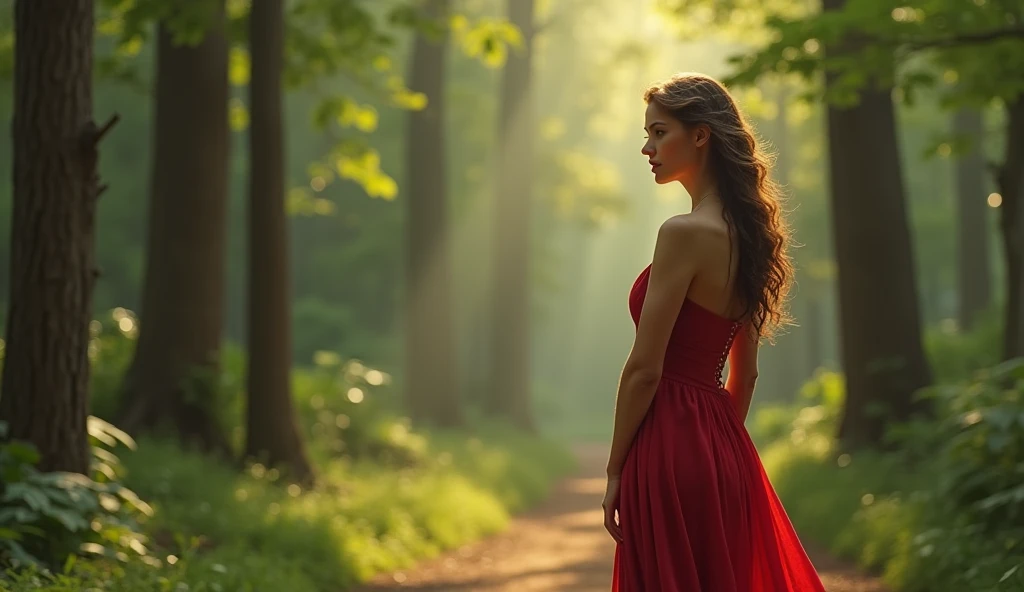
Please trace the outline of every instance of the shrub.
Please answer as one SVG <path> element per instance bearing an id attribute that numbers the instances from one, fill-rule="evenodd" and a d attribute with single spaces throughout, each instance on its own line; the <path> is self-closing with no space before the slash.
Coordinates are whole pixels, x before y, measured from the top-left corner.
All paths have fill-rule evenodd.
<path id="1" fill-rule="evenodd" d="M 934 403 L 935 416 L 894 428 L 888 436 L 897 446 L 895 453 L 861 452 L 839 454 L 831 440 L 837 418 L 831 403 L 805 409 L 789 408 L 788 430 L 781 429 L 785 408 L 771 408 L 769 419 L 755 418 L 754 425 L 771 426 L 771 433 L 788 432 L 763 447 L 762 458 L 795 526 L 808 538 L 827 545 L 834 553 L 854 559 L 866 568 L 879 570 L 894 589 L 909 592 L 997 591 L 1024 590 L 1024 461 L 1024 362 L 1014 361 L 977 372 L 975 380 L 960 384 L 937 386 L 920 392 Z M 804 393 L 830 393 L 822 384 L 823 374 Z"/>
<path id="2" fill-rule="evenodd" d="M 45 566 L 61 565 L 73 553 L 90 553 L 126 560 L 129 554 L 146 556 L 145 538 L 139 531 L 139 520 L 152 514 L 151 508 L 132 491 L 120 484 L 121 462 L 110 450 L 119 442 L 130 447 L 135 444 L 127 435 L 95 417 L 89 419 L 88 428 L 93 452 L 91 476 L 62 472 L 41 473 L 34 468 L 40 458 L 34 447 L 26 443 L 11 440 L 0 445 L 0 563 Z M 6 425 L 0 422 L 0 441 L 6 441 Z"/>

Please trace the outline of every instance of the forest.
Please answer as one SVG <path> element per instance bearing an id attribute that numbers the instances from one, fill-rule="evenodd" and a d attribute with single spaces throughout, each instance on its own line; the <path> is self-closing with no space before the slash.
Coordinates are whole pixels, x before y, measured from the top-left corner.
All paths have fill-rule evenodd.
<path id="1" fill-rule="evenodd" d="M 651 258 L 660 224 L 691 206 L 682 186 L 654 184 L 642 156 L 645 88 L 678 72 L 702 72 L 725 82 L 773 158 L 772 176 L 784 187 L 797 277 L 787 306 L 795 321 L 760 349 L 759 378 L 746 426 L 778 494 L 831 592 L 1024 591 L 1024 0 L 193 0 L 0 0 L 0 162 L 0 580 L 2 592 L 73 591 L 605 590 L 611 576 L 611 540 L 601 527 L 600 496 L 586 494 L 611 437 L 616 385 L 635 332 L 626 302 L 631 284 Z"/>

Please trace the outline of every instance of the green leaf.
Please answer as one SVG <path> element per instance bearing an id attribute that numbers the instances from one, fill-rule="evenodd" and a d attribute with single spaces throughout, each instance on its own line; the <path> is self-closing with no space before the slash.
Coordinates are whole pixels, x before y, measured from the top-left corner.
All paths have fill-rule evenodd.
<path id="1" fill-rule="evenodd" d="M 3 501 L 8 502 L 13 502 L 17 500 L 24 501 L 27 506 L 33 510 L 37 511 L 46 512 L 52 507 L 49 499 L 45 492 L 33 485 L 25 482 L 21 482 L 8 485 L 4 493 Z"/>
<path id="2" fill-rule="evenodd" d="M 1010 434 L 1002 433 L 993 433 L 987 439 L 987 445 L 990 452 L 995 453 L 999 453 L 1003 451 L 1013 442 L 1013 438 Z"/>
<path id="3" fill-rule="evenodd" d="M 90 528 L 90 522 L 84 517 L 72 511 L 58 508 L 53 508 L 47 515 L 57 520 L 70 532 L 76 532 Z"/>
<path id="4" fill-rule="evenodd" d="M 3 447 L 4 452 L 10 456 L 13 462 L 31 466 L 35 466 L 40 461 L 41 457 L 35 446 L 26 442 L 14 441 L 6 444 Z"/>
<path id="5" fill-rule="evenodd" d="M 1002 430 L 1007 430 L 1017 421 L 1017 410 L 1008 406 L 1001 406 L 984 410 L 982 414 L 985 420 Z"/>
<path id="6" fill-rule="evenodd" d="M 22 534 L 12 529 L 0 527 L 0 540 L 9 540 L 16 541 L 21 540 Z"/>
<path id="7" fill-rule="evenodd" d="M 30 554 L 16 541 L 8 540 L 1 543 L 0 548 L 4 548 L 13 560 L 29 566 L 41 566 L 43 562 L 41 560 Z"/>
<path id="8" fill-rule="evenodd" d="M 151 517 L 155 514 L 154 509 L 137 495 L 134 491 L 125 487 L 118 487 L 116 493 L 127 503 L 146 516 Z"/>
<path id="9" fill-rule="evenodd" d="M 999 583 L 1003 583 L 1008 579 L 1015 573 L 1019 570 L 1020 565 L 1016 565 L 1011 568 L 1004 573 L 999 580 Z"/>
<path id="10" fill-rule="evenodd" d="M 38 512 L 22 507 L 7 507 L 0 509 L 0 524 L 31 524 L 38 520 L 41 516 Z"/>
<path id="11" fill-rule="evenodd" d="M 71 574 L 76 564 L 77 560 L 77 556 L 73 554 L 69 554 L 65 562 L 63 570 L 63 574 Z"/>

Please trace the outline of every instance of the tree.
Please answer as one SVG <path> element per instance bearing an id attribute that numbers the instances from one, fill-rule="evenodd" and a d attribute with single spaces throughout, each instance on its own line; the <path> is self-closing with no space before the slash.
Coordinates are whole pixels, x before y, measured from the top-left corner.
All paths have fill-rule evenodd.
<path id="1" fill-rule="evenodd" d="M 991 266 L 989 262 L 989 246 L 987 216 L 988 207 L 985 201 L 985 159 L 981 145 L 984 135 L 982 115 L 978 109 L 962 108 L 956 111 L 952 118 L 953 133 L 966 139 L 969 147 L 965 153 L 957 156 L 955 168 L 956 200 L 958 303 L 958 325 L 966 330 L 972 328 L 979 314 L 987 310 L 991 303 Z"/>
<path id="2" fill-rule="evenodd" d="M 531 213 L 535 127 L 532 112 L 532 66 L 534 27 L 534 0 L 507 0 L 509 21 L 521 31 L 523 39 L 522 47 L 509 56 L 503 71 L 499 111 L 498 164 L 494 226 L 494 278 L 492 308 L 491 378 L 485 403 L 490 414 L 507 418 L 520 427 L 533 430 L 534 423 L 531 410 L 530 333 L 530 217 Z"/>
<path id="3" fill-rule="evenodd" d="M 1000 222 L 1005 260 L 1007 293 L 1004 332 L 1003 355 L 1005 359 L 1024 356 L 1024 226 L 1022 202 L 1024 198 L 1024 131 L 1024 90 L 1020 92 L 1005 102 L 1006 130 L 1003 162 L 996 167 L 995 180 L 1002 198 Z"/>
<path id="4" fill-rule="evenodd" d="M 287 469 L 291 478 L 301 482 L 311 482 L 314 475 L 297 428 L 291 394 L 291 281 L 288 262 L 288 225 L 285 206 L 285 161 L 282 117 L 282 84 L 284 33 L 283 0 L 262 0 L 253 4 L 250 16 L 250 50 L 252 67 L 250 85 L 250 128 L 249 279 L 246 455 Z"/>
<path id="5" fill-rule="evenodd" d="M 932 380 L 922 347 L 915 267 L 911 245 L 891 89 L 877 82 L 862 92 L 855 106 L 830 104 L 827 115 L 832 223 L 839 297 L 841 355 L 846 384 L 846 397 L 838 437 L 850 448 L 881 445 L 888 424 L 908 419 L 914 409 L 912 394 Z M 825 10 L 841 9 L 846 0 L 824 0 Z M 829 48 L 841 54 L 846 48 L 838 44 Z M 827 77 L 826 86 L 832 84 L 832 77 Z"/>
<path id="6" fill-rule="evenodd" d="M 922 88 L 932 88 L 944 81 L 943 102 L 949 108 L 980 108 L 997 102 L 1004 112 L 1005 144 L 1002 161 L 991 166 L 1001 199 L 1000 222 L 1006 272 L 1006 287 L 1003 354 L 1006 359 L 1024 355 L 1024 223 L 1020 203 L 1024 196 L 1024 168 L 1024 54 L 1020 50 L 1024 37 L 1018 6 L 1013 3 L 930 0 L 911 7 L 897 0 L 866 0 L 841 10 L 797 20 L 775 19 L 770 22 L 776 39 L 761 51 L 735 59 L 741 70 L 733 81 L 751 81 L 767 71 L 792 71 L 811 78 L 822 72 L 830 72 L 835 83 L 825 96 L 831 100 L 846 100 L 858 93 L 868 81 L 880 78 L 895 85 L 899 94 L 909 103 Z M 850 54 L 828 57 L 818 48 L 855 35 L 866 41 Z"/>
<path id="7" fill-rule="evenodd" d="M 136 352 L 125 379 L 120 421 L 123 429 L 134 432 L 155 428 L 167 421 L 183 441 L 193 442 L 205 450 L 228 452 L 227 442 L 219 426 L 215 411 L 224 307 L 224 271 L 229 143 L 228 116 L 228 45 L 224 30 L 224 0 L 195 5 L 208 10 L 200 40 L 194 45 L 183 45 L 169 18 L 158 25 L 153 153 L 145 269 Z"/>
<path id="8" fill-rule="evenodd" d="M 405 390 L 409 411 L 414 421 L 446 426 L 457 425 L 462 422 L 456 363 L 452 292 L 453 278 L 451 263 L 445 146 L 445 105 L 444 96 L 448 31 L 444 26 L 438 32 L 423 31 L 417 34 L 413 44 L 410 68 L 410 90 L 426 94 L 429 102 L 425 109 L 410 114 L 406 147 L 407 189 L 406 198 L 406 274 L 405 297 L 406 332 L 405 341 Z M 449 0 L 428 0 L 427 9 L 432 18 L 441 18 L 449 12 Z"/>
<path id="9" fill-rule="evenodd" d="M 14 76 L 13 157 L 13 199 L 10 300 L 7 313 L 6 352 L 0 401 L 0 419 L 9 424 L 8 438 L 31 442 L 41 454 L 40 468 L 45 471 L 67 471 L 88 474 L 90 461 L 87 434 L 88 394 L 90 371 L 88 353 L 94 281 L 95 209 L 101 190 L 97 177 L 98 144 L 116 119 L 99 129 L 92 119 L 92 93 L 94 8 L 92 0 L 18 0 L 14 7 L 16 39 Z"/>

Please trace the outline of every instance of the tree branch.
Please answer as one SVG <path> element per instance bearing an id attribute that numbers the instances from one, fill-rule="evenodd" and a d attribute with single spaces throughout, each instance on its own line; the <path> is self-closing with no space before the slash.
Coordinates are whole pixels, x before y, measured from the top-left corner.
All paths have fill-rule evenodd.
<path id="1" fill-rule="evenodd" d="M 104 136 L 119 122 L 120 118 L 119 114 L 115 113 L 95 134 L 93 140 L 93 145 L 98 145 Z"/>
<path id="2" fill-rule="evenodd" d="M 1024 39 L 1024 27 L 1015 27 L 955 35 L 950 37 L 935 39 L 909 44 L 910 51 L 918 51 L 926 49 L 982 44 L 1008 38 L 1015 38 Z"/>

